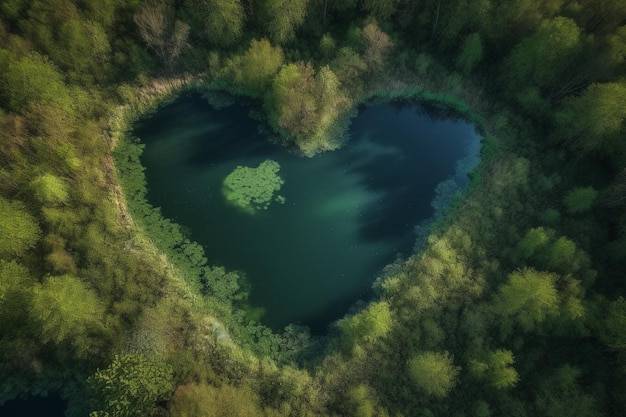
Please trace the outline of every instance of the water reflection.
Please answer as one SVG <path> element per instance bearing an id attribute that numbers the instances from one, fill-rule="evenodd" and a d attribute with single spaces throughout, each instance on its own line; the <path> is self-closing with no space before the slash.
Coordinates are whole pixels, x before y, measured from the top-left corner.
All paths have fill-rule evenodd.
<path id="1" fill-rule="evenodd" d="M 469 157 L 470 165 L 476 162 L 479 137 L 472 126 L 461 121 L 431 119 L 417 106 L 372 105 L 362 110 L 352 123 L 349 142 L 342 149 L 311 158 L 303 158 L 270 143 L 258 133 L 257 123 L 249 118 L 246 107 L 237 105 L 216 111 L 198 96 L 190 96 L 171 104 L 139 125 L 134 133 L 147 145 L 143 157 L 149 189 L 148 199 L 166 215 L 191 230 L 191 236 L 205 247 L 210 262 L 245 271 L 252 284 L 251 302 L 267 311 L 264 322 L 278 329 L 291 322 L 305 324 L 321 332 L 329 322 L 343 315 L 356 299 L 369 296 L 371 283 L 380 269 L 400 255 L 410 253 L 415 243 L 414 225 L 434 215 L 431 205 L 438 184 L 456 175 L 457 161 Z M 281 167 L 280 175 L 286 181 L 281 190 L 287 202 L 252 216 L 240 213 L 225 203 L 221 191 L 221 182 L 237 165 L 256 166 L 265 159 L 277 160 Z"/>

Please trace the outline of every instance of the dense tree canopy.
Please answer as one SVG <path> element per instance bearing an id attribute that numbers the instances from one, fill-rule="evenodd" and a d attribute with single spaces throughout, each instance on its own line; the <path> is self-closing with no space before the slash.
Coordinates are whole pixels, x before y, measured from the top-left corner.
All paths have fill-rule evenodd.
<path id="1" fill-rule="evenodd" d="M 0 222 L 0 234 L 3 238 L 0 245 L 0 255 L 5 256 L 15 256 L 23 255 L 26 250 L 32 248 L 37 242 L 41 232 L 34 217 L 27 212 L 25 206 L 18 201 L 8 201 L 0 196 L 0 209 L 3 213 Z"/>
<path id="2" fill-rule="evenodd" d="M 411 358 L 408 364 L 408 371 L 412 381 L 416 387 L 435 397 L 445 397 L 454 386 L 460 370 L 460 368 L 454 365 L 453 361 L 448 352 L 441 353 L 437 352 L 423 352 L 417 354 Z"/>
<path id="3" fill-rule="evenodd" d="M 173 369 L 167 364 L 162 362 L 159 358 L 140 354 L 127 354 L 120 356 L 116 356 L 108 368 L 98 371 L 90 377 L 87 382 L 92 395 L 95 410 L 89 414 L 94 417 L 108 416 L 131 417 L 146 417 L 152 415 L 157 401 L 167 399 L 173 390 Z"/>
<path id="4" fill-rule="evenodd" d="M 72 275 L 50 277 L 41 285 L 34 288 L 31 311 L 32 319 L 40 322 L 41 340 L 47 343 L 52 342 L 59 345 L 67 344 L 76 351 L 76 355 L 83 356 L 91 353 L 94 344 L 99 343 L 93 339 L 100 337 L 104 326 L 104 311 L 103 307 L 93 291 L 86 287 L 80 279 Z"/>
<path id="5" fill-rule="evenodd" d="M 513 319 L 526 331 L 532 330 L 547 318 L 557 313 L 558 294 L 555 285 L 556 276 L 550 274 L 529 269 L 512 272 L 508 278 L 508 282 L 500 286 L 497 297 L 494 301 L 494 309 L 496 313 Z"/>
<path id="6" fill-rule="evenodd" d="M 237 415 L 296 416 L 620 416 L 626 413 L 626 132 L 626 2 L 619 0 L 434 0 L 430 1 L 224 0 L 5 0 L 0 2 L 0 329 L 0 404 L 19 395 L 59 395 L 69 401 L 68 416 Z M 215 106 L 244 101 L 273 141 L 309 157 L 345 145 L 350 117 L 369 100 L 424 102 L 429 112 L 470 119 L 483 136 L 480 165 L 472 172 L 467 193 L 449 197 L 450 205 L 433 204 L 438 217 L 429 226 L 419 225 L 416 249 L 383 270 L 369 293 L 321 337 L 293 324 L 282 331 L 265 326 L 248 300 L 253 287 L 244 273 L 221 266 L 180 226 L 149 204 L 140 144 L 129 136 L 134 121 L 189 90 L 202 92 Z M 271 201 L 281 182 L 270 175 Z M 242 194 L 247 203 L 258 197 Z"/>

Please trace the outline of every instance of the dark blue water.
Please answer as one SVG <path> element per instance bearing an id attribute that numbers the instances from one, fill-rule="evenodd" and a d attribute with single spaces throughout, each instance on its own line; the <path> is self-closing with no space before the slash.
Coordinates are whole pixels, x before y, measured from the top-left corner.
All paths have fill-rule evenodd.
<path id="1" fill-rule="evenodd" d="M 373 280 L 385 265 L 411 252 L 415 243 L 414 225 L 433 215 L 432 202 L 437 184 L 456 175 L 456 182 L 462 186 L 467 176 L 457 171 L 457 162 L 469 156 L 476 162 L 479 136 L 472 125 L 458 120 L 433 120 L 417 106 L 398 108 L 388 105 L 373 105 L 364 109 L 353 121 L 350 130 L 351 138 L 342 149 L 310 158 L 301 157 L 269 142 L 257 132 L 257 123 L 248 117 L 247 107 L 237 105 L 216 111 L 198 96 L 189 96 L 169 105 L 139 124 L 133 133 L 147 145 L 141 160 L 146 169 L 149 201 L 168 217 L 189 229 L 193 239 L 202 244 L 211 263 L 246 272 L 252 286 L 250 303 L 265 310 L 264 322 L 276 329 L 290 323 L 306 324 L 318 331 L 344 314 L 355 300 L 368 296 Z M 223 179 L 239 165 L 255 167 L 268 158 L 281 165 L 280 175 L 285 182 L 280 192 L 286 199 L 285 204 L 272 204 L 268 210 L 251 215 L 234 208 L 225 201 L 221 189 Z"/>
<path id="2" fill-rule="evenodd" d="M 67 406 L 67 402 L 56 396 L 50 396 L 48 397 L 32 397 L 25 400 L 19 399 L 8 401 L 0 407 L 0 417 L 63 417 Z"/>

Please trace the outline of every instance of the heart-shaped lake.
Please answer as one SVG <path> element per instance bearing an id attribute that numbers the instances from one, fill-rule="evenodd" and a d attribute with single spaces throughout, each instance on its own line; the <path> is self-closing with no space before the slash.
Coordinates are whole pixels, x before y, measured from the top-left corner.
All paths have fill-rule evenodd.
<path id="1" fill-rule="evenodd" d="M 437 185 L 446 180 L 457 188 L 466 185 L 468 169 L 477 163 L 480 138 L 473 125 L 457 120 L 432 118 L 418 106 L 372 105 L 363 109 L 352 121 L 349 140 L 342 149 L 310 158 L 301 157 L 270 143 L 258 133 L 257 123 L 248 117 L 248 109 L 240 104 L 216 111 L 197 94 L 179 99 L 138 124 L 134 133 L 146 146 L 142 158 L 149 190 L 147 199 L 166 216 L 190 230 L 191 238 L 204 246 L 210 263 L 245 272 L 251 284 L 250 304 L 265 309 L 264 323 L 276 329 L 290 323 L 308 324 L 314 332 L 322 331 L 328 323 L 344 314 L 355 300 L 368 296 L 373 280 L 385 265 L 412 252 L 415 242 L 415 225 L 433 217 L 432 203 Z M 257 168 L 265 161 L 274 161 L 280 168 L 278 174 L 284 182 L 279 187 L 280 199 L 253 211 L 240 210 L 224 197 L 224 180 L 239 167 Z"/>

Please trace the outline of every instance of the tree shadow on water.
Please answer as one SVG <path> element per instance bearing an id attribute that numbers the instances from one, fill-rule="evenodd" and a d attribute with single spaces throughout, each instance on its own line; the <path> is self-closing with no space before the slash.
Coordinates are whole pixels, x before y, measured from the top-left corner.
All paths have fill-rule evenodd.
<path id="1" fill-rule="evenodd" d="M 394 241 L 404 251 L 415 243 L 414 226 L 431 216 L 435 213 L 430 203 L 435 199 L 437 185 L 455 174 L 456 159 L 450 157 L 444 152 L 431 152 L 432 147 L 450 146 L 442 142 L 425 141 L 425 147 L 416 146 L 423 135 L 435 135 L 439 134 L 428 125 L 422 133 L 422 125 L 414 122 L 405 115 L 399 119 L 395 118 L 398 112 L 413 107 L 418 117 L 433 117 L 433 110 L 405 103 L 396 103 L 390 108 L 375 108 L 371 114 L 365 115 L 366 119 L 360 130 L 356 131 L 349 149 L 340 160 L 345 171 L 359 179 L 359 185 L 377 197 L 359 215 L 359 237 L 365 242 Z M 452 118 L 453 113 L 442 111 L 435 118 Z"/>
<path id="2" fill-rule="evenodd" d="M 220 110 L 220 125 L 219 129 L 201 137 L 199 137 L 193 153 L 190 154 L 188 162 L 191 165 L 205 165 L 209 163 L 216 163 L 249 157 L 257 157 L 266 156 L 277 151 L 276 146 L 268 142 L 266 138 L 262 137 L 259 132 L 258 122 L 250 118 L 247 107 L 240 105 L 234 105 L 228 108 Z M 214 112 L 218 111 L 210 109 Z"/>

